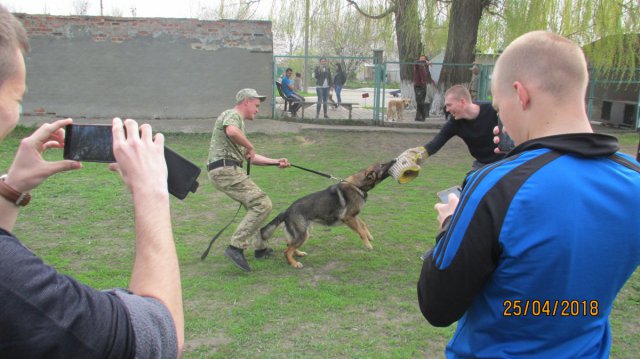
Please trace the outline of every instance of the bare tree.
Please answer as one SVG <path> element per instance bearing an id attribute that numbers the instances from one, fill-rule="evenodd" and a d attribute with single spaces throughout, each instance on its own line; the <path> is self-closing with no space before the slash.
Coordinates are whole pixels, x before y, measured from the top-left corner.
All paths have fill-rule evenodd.
<path id="1" fill-rule="evenodd" d="M 74 15 L 87 15 L 89 7 L 89 4 L 87 0 L 75 0 L 73 1 Z"/>
<path id="2" fill-rule="evenodd" d="M 124 10 L 118 7 L 112 7 L 110 12 L 110 16 L 117 17 L 123 17 L 125 12 L 124 11 Z"/>
<path id="3" fill-rule="evenodd" d="M 220 0 L 217 8 L 204 6 L 199 10 L 198 18 L 203 19 L 224 19 L 247 20 L 251 19 L 255 14 L 260 1 L 261 0 Z"/>

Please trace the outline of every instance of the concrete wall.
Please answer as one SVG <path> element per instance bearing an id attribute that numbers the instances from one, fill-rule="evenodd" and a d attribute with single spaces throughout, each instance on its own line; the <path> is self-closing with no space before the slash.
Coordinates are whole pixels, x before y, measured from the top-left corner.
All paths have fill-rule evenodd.
<path id="1" fill-rule="evenodd" d="M 273 43 L 270 21 L 201 21 L 193 19 L 129 18 L 79 16 L 56 16 L 16 14 L 28 31 L 32 49 L 26 58 L 28 91 L 23 106 L 24 114 L 43 114 L 65 117 L 109 118 L 114 116 L 138 118 L 200 118 L 215 117 L 225 109 L 233 107 L 236 93 L 240 88 L 251 87 L 268 96 L 268 102 L 272 99 Z M 269 116 L 267 105 L 260 115 Z"/>

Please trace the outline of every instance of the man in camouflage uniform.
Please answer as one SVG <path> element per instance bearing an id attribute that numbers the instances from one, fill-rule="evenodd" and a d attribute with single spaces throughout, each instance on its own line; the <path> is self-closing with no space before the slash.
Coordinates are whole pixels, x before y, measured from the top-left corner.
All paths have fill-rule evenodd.
<path id="1" fill-rule="evenodd" d="M 226 110 L 217 119 L 214 126 L 210 144 L 208 159 L 208 176 L 216 188 L 234 200 L 241 203 L 247 209 L 247 213 L 237 227 L 225 252 L 225 256 L 229 258 L 242 270 L 249 272 L 250 268 L 244 256 L 244 250 L 250 246 L 250 239 L 254 238 L 255 257 L 259 259 L 266 257 L 273 252 L 260 237 L 258 231 L 262 223 L 268 216 L 272 208 L 271 199 L 251 179 L 243 169 L 243 163 L 245 159 L 254 165 L 277 165 L 281 168 L 290 167 L 289 161 L 285 158 L 273 159 L 256 153 L 254 147 L 246 136 L 244 120 L 253 120 L 258 112 L 261 102 L 265 100 L 265 96 L 261 96 L 253 89 L 241 89 L 236 96 L 236 104 L 233 109 Z"/>

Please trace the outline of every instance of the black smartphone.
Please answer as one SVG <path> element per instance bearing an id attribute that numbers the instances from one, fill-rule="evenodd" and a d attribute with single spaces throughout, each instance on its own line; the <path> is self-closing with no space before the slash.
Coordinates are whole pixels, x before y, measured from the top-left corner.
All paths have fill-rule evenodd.
<path id="1" fill-rule="evenodd" d="M 112 125 L 98 125 L 76 124 L 72 124 L 65 127 L 65 141 L 63 157 L 66 159 L 85 162 L 103 162 L 108 163 L 115 162 L 115 158 L 113 152 Z"/>
<path id="2" fill-rule="evenodd" d="M 438 192 L 437 191 L 437 195 L 442 203 L 448 203 L 448 198 L 449 194 L 453 193 L 460 197 L 461 190 L 461 186 L 454 186 Z"/>
<path id="3" fill-rule="evenodd" d="M 508 134 L 503 131 L 503 125 L 500 119 L 498 117 L 498 123 L 499 133 L 498 135 L 499 139 L 498 148 L 501 152 L 506 153 L 511 151 L 515 146 L 514 142 L 513 141 Z"/>
<path id="4" fill-rule="evenodd" d="M 113 148 L 112 125 L 72 124 L 65 127 L 65 144 L 63 158 L 83 162 L 99 162 L 110 163 L 116 161 L 113 152 Z M 168 171 L 168 191 L 177 198 L 183 199 L 191 192 L 195 193 L 199 185 L 197 179 L 201 173 L 201 169 L 190 161 L 166 146 L 165 147 L 164 153 Z"/>

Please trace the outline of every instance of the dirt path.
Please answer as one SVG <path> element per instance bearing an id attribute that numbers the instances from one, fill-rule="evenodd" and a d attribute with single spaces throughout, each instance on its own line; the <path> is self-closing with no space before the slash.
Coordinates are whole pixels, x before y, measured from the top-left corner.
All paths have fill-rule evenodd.
<path id="1" fill-rule="evenodd" d="M 411 128 L 389 127 L 354 125 L 330 125 L 324 124 L 292 122 L 259 118 L 252 121 L 246 121 L 247 131 L 251 133 L 298 133 L 304 129 L 315 129 L 353 131 L 371 131 L 382 132 L 386 131 L 414 133 L 436 133 L 440 121 L 435 119 L 429 128 Z M 212 129 L 214 119 L 209 118 L 205 119 L 172 119 L 150 120 L 142 120 L 141 122 L 150 124 L 155 131 L 166 132 L 199 133 L 210 133 Z M 20 124 L 26 126 L 38 126 L 42 124 L 55 121 L 58 118 L 43 116 L 23 116 L 20 120 Z M 81 119 L 74 119 L 74 123 L 101 124 L 109 124 L 112 119 Z"/>
<path id="2" fill-rule="evenodd" d="M 251 133 L 298 133 L 303 130 L 310 129 L 374 132 L 426 133 L 437 133 L 444 120 L 432 118 L 426 123 L 414 124 L 421 127 L 391 127 L 356 125 L 342 125 L 315 123 L 303 123 L 259 118 L 252 121 L 246 121 L 247 131 Z M 203 133 L 211 133 L 214 118 L 205 119 L 167 119 L 145 120 L 140 122 L 151 124 L 155 131 L 164 132 Z M 22 116 L 19 123 L 25 126 L 38 126 L 43 123 L 54 122 L 57 118 L 45 116 Z M 613 134 L 617 133 L 636 132 L 632 129 L 603 126 L 597 122 L 593 122 L 592 126 L 596 132 Z M 109 124 L 112 119 L 74 119 L 74 123 Z"/>

